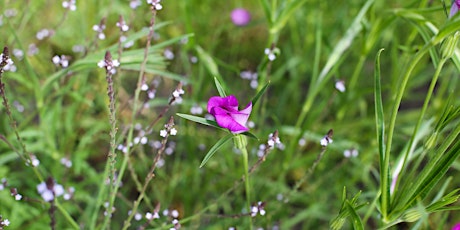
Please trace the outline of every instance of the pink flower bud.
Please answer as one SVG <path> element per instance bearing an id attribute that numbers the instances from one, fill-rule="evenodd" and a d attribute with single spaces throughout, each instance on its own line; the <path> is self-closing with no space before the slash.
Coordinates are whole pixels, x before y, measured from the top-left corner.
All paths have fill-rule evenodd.
<path id="1" fill-rule="evenodd" d="M 251 18 L 250 12 L 245 9 L 241 8 L 235 8 L 231 13 L 231 19 L 234 25 L 235 24 L 237 26 L 245 26 L 250 22 Z"/>

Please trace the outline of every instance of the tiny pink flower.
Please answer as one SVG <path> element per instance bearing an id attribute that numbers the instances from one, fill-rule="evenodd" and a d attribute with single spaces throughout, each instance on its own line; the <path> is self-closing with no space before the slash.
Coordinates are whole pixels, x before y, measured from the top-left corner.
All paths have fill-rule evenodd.
<path id="1" fill-rule="evenodd" d="M 235 24 L 237 26 L 245 26 L 250 22 L 251 18 L 250 12 L 243 8 L 235 8 L 231 13 L 231 19 L 234 25 Z"/>
<path id="2" fill-rule="evenodd" d="M 210 98 L 208 102 L 207 109 L 209 113 L 215 117 L 217 123 L 220 127 L 225 128 L 235 134 L 245 132 L 249 130 L 246 125 L 249 117 L 252 110 L 252 101 L 243 110 L 239 111 L 238 108 L 238 101 L 234 95 L 229 95 L 231 96 L 223 97 L 215 96 Z"/>
<path id="3" fill-rule="evenodd" d="M 452 230 L 460 230 L 460 223 L 458 223 L 452 227 Z"/>

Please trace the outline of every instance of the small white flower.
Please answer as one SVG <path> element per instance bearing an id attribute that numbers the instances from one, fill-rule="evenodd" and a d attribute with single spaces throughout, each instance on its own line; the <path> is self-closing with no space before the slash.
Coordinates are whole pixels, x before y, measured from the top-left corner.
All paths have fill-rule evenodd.
<path id="1" fill-rule="evenodd" d="M 306 141 L 305 138 L 301 138 L 298 143 L 300 147 L 301 146 L 302 147 L 306 145 Z"/>
<path id="2" fill-rule="evenodd" d="M 99 68 L 104 68 L 106 65 L 105 60 L 102 60 L 97 63 L 97 64 Z"/>
<path id="3" fill-rule="evenodd" d="M 172 93 L 173 97 L 177 98 L 181 96 L 180 95 L 184 94 L 185 93 L 183 89 L 177 89 Z"/>
<path id="4" fill-rule="evenodd" d="M 321 146 L 325 147 L 329 144 L 333 142 L 334 141 L 327 136 L 324 136 L 320 141 Z"/>
<path id="5" fill-rule="evenodd" d="M 70 0 L 68 1 L 63 1 L 62 4 L 63 8 L 68 9 L 72 11 L 75 11 L 76 9 L 76 0 Z"/>
<path id="6" fill-rule="evenodd" d="M 276 59 L 276 55 L 274 51 L 274 49 L 266 48 L 264 51 L 264 53 L 269 57 L 267 58 L 271 61 L 274 61 Z"/>
<path id="7" fill-rule="evenodd" d="M 22 195 L 21 194 L 16 194 L 14 197 L 16 198 L 14 199 L 18 201 L 22 199 Z"/>
<path id="8" fill-rule="evenodd" d="M 136 213 L 134 216 L 134 219 L 138 221 L 141 220 L 142 216 L 140 213 Z"/>
<path id="9" fill-rule="evenodd" d="M 121 21 L 123 22 L 117 22 L 116 25 L 118 27 L 122 30 L 121 31 L 125 32 L 129 30 L 129 26 L 127 25 L 125 21 Z"/>
<path id="10" fill-rule="evenodd" d="M 22 59 L 24 55 L 24 51 L 23 51 L 19 49 L 13 49 L 13 54 L 16 58 L 20 60 Z"/>
<path id="11" fill-rule="evenodd" d="M 190 58 L 190 62 L 194 64 L 198 62 L 198 58 L 195 56 L 191 56 Z"/>
<path id="12" fill-rule="evenodd" d="M 165 209 L 162 214 L 164 215 L 162 216 L 168 216 L 169 214 L 169 210 L 167 209 Z"/>
<path id="13" fill-rule="evenodd" d="M 175 56 L 173 52 L 169 49 L 165 49 L 163 54 L 165 58 L 169 60 L 173 60 Z"/>
<path id="14" fill-rule="evenodd" d="M 147 91 L 149 88 L 149 86 L 145 83 L 144 82 L 141 86 L 141 90 L 143 91 Z"/>
<path id="15" fill-rule="evenodd" d="M 198 115 L 203 113 L 203 109 L 202 107 L 198 105 L 193 105 L 195 106 L 192 106 L 190 110 L 191 114 Z"/>
<path id="16" fill-rule="evenodd" d="M 64 157 L 60 159 L 60 163 L 66 167 L 68 168 L 72 167 L 72 162 L 69 158 L 65 157 Z"/>
<path id="17" fill-rule="evenodd" d="M 344 156 L 347 158 L 353 157 L 357 157 L 359 153 L 357 152 L 359 151 L 353 148 L 352 149 L 348 149 L 343 152 Z"/>
<path id="18" fill-rule="evenodd" d="M 160 130 L 160 136 L 162 137 L 166 137 L 168 133 L 167 130 L 163 129 L 164 130 Z"/>
<path id="19" fill-rule="evenodd" d="M 177 129 L 173 128 L 170 130 L 170 135 L 175 136 L 177 133 Z"/>
<path id="20" fill-rule="evenodd" d="M 171 216 L 174 218 L 178 218 L 179 214 L 180 213 L 176 210 L 172 210 L 171 212 Z"/>
<path id="21" fill-rule="evenodd" d="M 153 217 L 152 213 L 148 212 L 145 214 L 145 218 L 149 220 L 151 220 Z"/>
<path id="22" fill-rule="evenodd" d="M 3 222 L 0 222 L 1 225 L 5 226 L 9 226 L 10 225 L 10 221 L 8 219 L 4 219 L 4 220 L 1 221 Z"/>
<path id="23" fill-rule="evenodd" d="M 162 5 L 160 4 L 161 0 L 147 0 L 147 4 L 148 4 L 152 5 L 155 9 L 156 10 L 160 10 L 162 9 Z"/>
<path id="24" fill-rule="evenodd" d="M 116 67 L 120 66 L 120 62 L 119 61 L 115 59 L 116 60 L 112 60 L 112 64 L 115 68 Z"/>
<path id="25" fill-rule="evenodd" d="M 141 0 L 131 0 L 130 3 L 130 8 L 135 9 L 141 5 Z"/>
<path id="26" fill-rule="evenodd" d="M 148 143 L 148 138 L 144 136 L 144 137 L 141 138 L 140 141 L 141 144 L 144 145 Z"/>
<path id="27" fill-rule="evenodd" d="M 335 87 L 338 91 L 343 93 L 344 92 L 346 91 L 345 82 L 342 80 L 338 80 L 340 81 L 336 81 L 335 86 Z"/>

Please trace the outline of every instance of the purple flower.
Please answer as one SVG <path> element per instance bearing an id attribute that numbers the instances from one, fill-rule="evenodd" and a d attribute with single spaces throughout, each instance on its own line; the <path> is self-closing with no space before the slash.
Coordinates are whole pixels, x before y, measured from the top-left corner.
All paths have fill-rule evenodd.
<path id="1" fill-rule="evenodd" d="M 458 223 L 452 227 L 452 230 L 460 230 L 460 223 Z"/>
<path id="2" fill-rule="evenodd" d="M 245 109 L 238 111 L 238 101 L 234 95 L 229 95 L 231 96 L 223 97 L 215 96 L 210 98 L 208 102 L 207 109 L 209 113 L 215 117 L 217 123 L 220 127 L 225 128 L 232 132 L 236 134 L 244 132 L 250 130 L 246 127 L 246 123 L 249 117 L 252 110 L 252 101 L 247 105 Z"/>
<path id="3" fill-rule="evenodd" d="M 453 17 L 458 11 L 460 7 L 460 0 L 454 0 L 452 4 L 450 13 L 449 17 Z"/>
<path id="4" fill-rule="evenodd" d="M 250 22 L 251 18 L 250 12 L 243 8 L 235 8 L 231 13 L 231 19 L 234 25 L 235 24 L 237 26 L 244 26 L 248 24 Z"/>

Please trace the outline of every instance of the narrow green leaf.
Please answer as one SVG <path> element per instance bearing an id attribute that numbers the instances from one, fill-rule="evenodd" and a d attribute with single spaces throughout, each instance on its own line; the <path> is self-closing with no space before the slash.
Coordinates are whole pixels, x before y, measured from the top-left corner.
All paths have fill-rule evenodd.
<path id="1" fill-rule="evenodd" d="M 199 167 L 203 167 L 217 151 L 227 142 L 235 136 L 232 134 L 228 134 L 228 135 L 219 140 L 208 152 L 201 163 Z"/>
<path id="2" fill-rule="evenodd" d="M 270 28 L 270 32 L 273 33 L 277 33 L 284 27 L 288 20 L 292 18 L 295 11 L 305 3 L 308 1 L 306 0 L 299 0 L 295 1 L 292 1 L 288 2 L 288 4 L 281 14 L 282 14 L 278 19 L 277 17 L 276 23 Z"/>
<path id="3" fill-rule="evenodd" d="M 361 219 L 359 215 L 357 213 L 355 209 L 351 203 L 347 200 L 346 202 L 345 200 L 345 205 L 350 215 L 352 224 L 353 225 L 353 229 L 358 230 L 364 230 L 363 224 Z"/>
<path id="4" fill-rule="evenodd" d="M 362 21 L 364 18 L 365 14 L 372 4 L 373 4 L 374 0 L 368 0 L 361 9 L 350 26 L 346 32 L 344 37 L 341 38 L 330 55 L 325 66 L 323 68 L 316 82 L 319 84 L 322 82 L 332 68 L 339 60 L 342 56 L 344 52 L 348 49 L 359 33 L 362 29 Z"/>
<path id="5" fill-rule="evenodd" d="M 259 138 L 252 133 L 250 132 L 245 132 L 241 134 L 249 137 L 250 137 L 254 139 L 259 140 Z"/>
<path id="6" fill-rule="evenodd" d="M 389 166 L 386 161 L 387 156 L 385 156 L 385 140 L 384 142 L 385 134 L 384 115 L 382 99 L 381 88 L 380 63 L 380 56 L 384 49 L 380 49 L 376 56 L 375 64 L 374 83 L 374 92 L 375 108 L 376 126 L 377 138 L 379 150 L 380 177 L 381 203 L 381 210 L 383 215 L 386 216 L 389 207 L 390 197 L 389 181 L 390 179 L 389 170 Z"/>
<path id="7" fill-rule="evenodd" d="M 268 0 L 260 0 L 262 7 L 263 10 L 267 21 L 270 24 L 268 25 L 272 25 L 273 21 L 272 23 L 272 16 L 269 3 L 268 4 Z"/>
<path id="8" fill-rule="evenodd" d="M 213 127 L 224 130 L 214 121 L 205 119 L 201 117 L 185 114 L 180 113 L 176 113 L 178 116 L 194 122 L 200 123 L 201 124 Z"/>
<path id="9" fill-rule="evenodd" d="M 220 82 L 217 77 L 214 77 L 214 80 L 215 84 L 220 96 L 222 97 L 226 97 L 227 94 L 226 93 L 224 88 Z"/>
<path id="10" fill-rule="evenodd" d="M 217 65 L 211 56 L 206 52 L 199 46 L 197 46 L 196 49 L 198 53 L 199 57 L 199 58 L 205 67 L 209 72 L 212 76 L 220 76 Z"/>
<path id="11" fill-rule="evenodd" d="M 252 100 L 252 105 L 254 106 L 261 96 L 264 94 L 268 87 L 270 83 L 270 81 L 265 84 L 265 85 L 257 94 Z"/>

